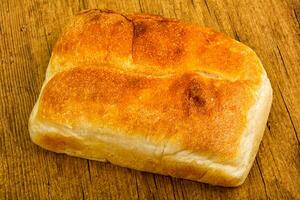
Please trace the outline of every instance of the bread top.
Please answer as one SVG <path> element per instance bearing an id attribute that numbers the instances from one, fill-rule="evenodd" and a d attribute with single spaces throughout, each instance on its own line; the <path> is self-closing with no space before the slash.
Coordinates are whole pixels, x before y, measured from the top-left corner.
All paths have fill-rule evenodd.
<path id="1" fill-rule="evenodd" d="M 168 19 L 158 16 L 135 14 L 137 15 L 127 15 L 115 13 L 111 11 L 93 10 L 89 10 L 83 12 L 76 16 L 75 20 L 67 26 L 54 48 L 51 61 L 55 63 L 49 65 L 52 73 L 77 65 L 103 64 L 110 64 L 123 71 L 127 71 L 139 73 L 146 75 L 166 75 L 191 72 L 204 72 L 223 79 L 227 79 L 231 81 L 242 80 L 261 81 L 262 68 L 259 60 L 253 51 L 246 46 L 220 33 L 217 33 L 207 28 L 203 28 L 173 19 Z"/>
<path id="2" fill-rule="evenodd" d="M 109 11 L 89 10 L 81 13 L 70 23 L 62 34 L 54 48 L 47 72 L 46 83 L 40 97 L 36 120 L 58 124 L 77 130 L 89 130 L 95 134 L 102 134 L 96 130 L 107 127 L 119 134 L 143 138 L 154 144 L 171 144 L 178 149 L 197 153 L 209 157 L 213 160 L 228 163 L 235 162 L 240 150 L 240 142 L 247 125 L 249 110 L 255 103 L 259 89 L 262 83 L 262 78 L 265 72 L 256 54 L 248 47 L 220 33 L 215 32 L 209 29 L 171 19 L 155 16 L 136 14 L 128 15 L 120 14 Z"/>

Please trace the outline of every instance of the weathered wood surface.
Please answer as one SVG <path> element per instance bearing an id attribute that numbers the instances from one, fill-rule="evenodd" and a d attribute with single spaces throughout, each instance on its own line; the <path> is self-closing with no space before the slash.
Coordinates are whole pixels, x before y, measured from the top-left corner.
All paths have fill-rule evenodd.
<path id="1" fill-rule="evenodd" d="M 300 199 L 300 156 L 299 151 L 300 117 L 300 4 L 299 0 L 192 0 L 188 1 L 180 0 L 120 0 L 116 1 L 110 0 L 99 1 L 93 0 L 50 0 L 0 0 L 0 142 L 0 199 Z M 263 140 L 253 167 L 245 183 L 238 189 L 215 187 L 200 183 L 126 169 L 109 164 L 60 155 L 41 149 L 30 141 L 27 125 L 30 112 L 39 93 L 52 48 L 62 29 L 72 16 L 79 11 L 88 8 L 103 8 L 126 12 L 142 12 L 156 14 L 181 19 L 213 28 L 218 31 L 223 32 L 252 47 L 257 53 L 261 59 L 271 80 L 274 91 L 274 99 L 270 116 Z"/>

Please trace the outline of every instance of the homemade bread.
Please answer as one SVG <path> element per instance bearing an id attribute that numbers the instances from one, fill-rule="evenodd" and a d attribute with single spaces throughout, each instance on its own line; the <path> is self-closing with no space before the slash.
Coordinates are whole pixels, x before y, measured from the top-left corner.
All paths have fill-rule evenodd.
<path id="1" fill-rule="evenodd" d="M 251 167 L 261 141 L 271 105 L 272 97 L 272 89 L 266 73 L 257 55 L 248 47 L 222 34 L 187 23 L 161 17 L 141 14 L 119 14 L 111 11 L 89 10 L 79 13 L 73 22 L 68 25 L 54 47 L 41 92 L 30 117 L 29 125 L 30 135 L 33 142 L 44 148 L 57 152 L 94 160 L 105 161 L 125 167 L 224 186 L 237 186 L 243 183 Z"/>

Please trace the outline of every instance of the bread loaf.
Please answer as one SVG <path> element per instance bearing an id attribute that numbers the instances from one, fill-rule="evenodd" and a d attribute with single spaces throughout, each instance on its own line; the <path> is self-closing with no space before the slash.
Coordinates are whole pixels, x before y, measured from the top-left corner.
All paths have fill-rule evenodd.
<path id="1" fill-rule="evenodd" d="M 71 23 L 67 26 L 54 47 L 40 95 L 32 111 L 29 122 L 30 135 L 33 142 L 42 147 L 52 151 L 94 160 L 107 161 L 120 166 L 223 186 L 237 186 L 243 183 L 251 167 L 261 141 L 271 105 L 272 97 L 272 89 L 266 73 L 256 53 L 245 45 L 222 34 L 181 21 L 156 16 L 140 14 L 120 14 L 110 11 L 94 10 L 80 12 Z"/>

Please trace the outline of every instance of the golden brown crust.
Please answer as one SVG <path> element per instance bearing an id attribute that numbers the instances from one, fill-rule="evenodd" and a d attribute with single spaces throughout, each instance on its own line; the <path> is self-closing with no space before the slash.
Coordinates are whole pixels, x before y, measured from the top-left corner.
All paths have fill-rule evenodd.
<path id="1" fill-rule="evenodd" d="M 235 186 L 242 182 L 255 154 L 262 135 L 263 128 L 269 108 L 265 105 L 258 109 L 266 111 L 261 117 L 254 116 L 252 120 L 261 120 L 259 128 L 249 128 L 249 113 L 259 100 L 266 77 L 263 67 L 254 52 L 246 46 L 220 33 L 183 22 L 158 16 L 138 14 L 119 14 L 111 11 L 89 10 L 79 14 L 63 33 L 54 48 L 47 72 L 47 77 L 37 104 L 31 116 L 30 124 L 31 138 L 38 144 L 51 150 L 94 159 L 106 159 L 118 165 L 221 185 Z M 141 145 L 156 147 L 162 152 L 156 154 L 140 147 L 135 150 L 127 150 L 115 144 L 109 153 L 109 142 L 103 142 L 100 138 L 106 136 L 108 129 L 114 131 L 114 138 L 126 138 L 129 142 L 140 141 Z M 245 149 L 241 146 L 245 137 L 253 133 L 256 141 L 249 141 L 251 155 L 244 161 Z M 259 101 L 271 101 L 270 95 Z M 265 91 L 269 93 L 272 89 L 267 85 Z"/>
<path id="2" fill-rule="evenodd" d="M 75 66 L 79 64 L 110 64 L 114 65 L 122 70 L 129 71 L 151 75 L 163 75 L 173 73 L 196 71 L 203 71 L 215 74 L 230 80 L 246 79 L 259 82 L 262 68 L 257 65 L 259 61 L 254 52 L 244 45 L 220 33 L 216 33 L 209 29 L 200 27 L 172 19 L 168 19 L 156 16 L 142 15 L 127 15 L 98 10 L 91 10 L 77 16 L 73 23 L 69 25 L 56 44 L 53 53 L 54 60 L 58 60 L 55 64 L 50 66 L 52 72 L 61 71 L 70 66 Z"/>
<path id="3" fill-rule="evenodd" d="M 150 137 L 154 140 L 172 140 L 180 146 L 185 149 L 206 154 L 216 154 L 220 158 L 231 162 L 237 152 L 239 139 L 246 125 L 246 114 L 253 100 L 250 85 L 246 82 L 237 81 L 233 82 L 207 79 L 196 74 L 181 74 L 165 78 L 155 78 L 115 71 L 104 66 L 97 65 L 96 67 L 78 67 L 58 74 L 51 79 L 44 89 L 38 113 L 38 117 L 50 122 L 72 127 L 87 123 L 94 127 L 108 126 L 123 130 L 128 134 L 140 134 L 146 137 Z"/>

